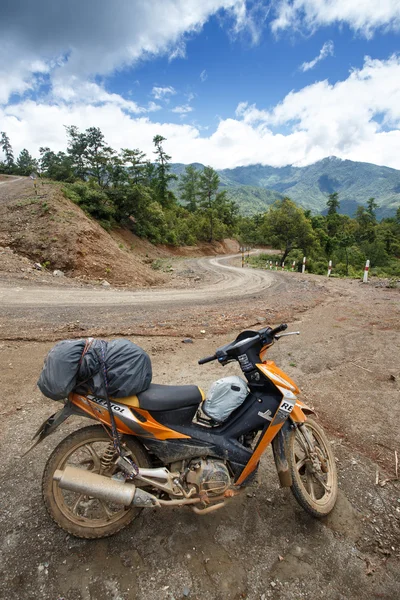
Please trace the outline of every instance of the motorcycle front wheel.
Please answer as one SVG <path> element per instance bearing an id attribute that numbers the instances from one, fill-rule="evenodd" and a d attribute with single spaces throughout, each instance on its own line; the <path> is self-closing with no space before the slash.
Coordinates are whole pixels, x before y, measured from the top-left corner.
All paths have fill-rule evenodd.
<path id="1" fill-rule="evenodd" d="M 114 462 L 116 457 L 110 436 L 101 425 L 83 427 L 65 438 L 55 449 L 48 460 L 44 471 L 42 483 L 42 492 L 45 505 L 50 516 L 62 529 L 77 537 L 89 539 L 107 537 L 114 534 L 132 522 L 142 510 L 135 507 L 126 507 L 60 488 L 57 481 L 52 478 L 56 470 L 62 470 L 68 465 L 83 469 L 109 477 L 117 475 L 119 471 Z M 140 467 L 146 468 L 151 466 L 145 451 L 133 437 L 125 436 L 122 441 L 132 453 L 133 460 Z"/>
<path id="2" fill-rule="evenodd" d="M 297 501 L 303 509 L 314 517 L 320 518 L 325 516 L 331 512 L 336 502 L 338 489 L 337 474 L 335 459 L 330 443 L 322 427 L 310 418 L 300 426 L 291 430 L 286 437 L 286 455 L 292 478 L 292 484 L 291 489 Z M 306 439 L 312 440 L 314 448 L 312 453 Z"/>

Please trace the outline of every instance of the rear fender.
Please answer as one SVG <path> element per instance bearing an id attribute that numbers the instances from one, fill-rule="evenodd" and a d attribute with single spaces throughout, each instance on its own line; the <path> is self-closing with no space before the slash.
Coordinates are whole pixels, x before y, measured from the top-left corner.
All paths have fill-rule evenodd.
<path id="1" fill-rule="evenodd" d="M 84 416 L 87 417 L 88 415 L 68 401 L 67 401 L 65 405 L 58 411 L 45 420 L 34 435 L 32 439 L 32 443 L 26 452 L 21 456 L 24 456 L 51 434 L 67 419 L 72 415 Z"/>

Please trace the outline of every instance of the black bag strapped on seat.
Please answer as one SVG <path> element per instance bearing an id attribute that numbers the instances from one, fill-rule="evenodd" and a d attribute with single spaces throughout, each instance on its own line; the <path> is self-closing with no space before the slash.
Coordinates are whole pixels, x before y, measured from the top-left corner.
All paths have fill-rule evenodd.
<path id="1" fill-rule="evenodd" d="M 65 340 L 55 345 L 47 355 L 44 366 L 38 381 L 38 387 L 44 395 L 54 400 L 62 400 L 78 387 L 104 398 L 106 394 L 98 354 L 100 340 L 92 339 L 80 339 L 78 340 Z M 105 359 L 104 363 L 107 371 L 108 387 L 108 395 L 113 398 L 120 398 L 138 394 L 148 388 L 152 379 L 152 371 L 150 358 L 144 350 L 128 340 L 122 339 L 117 339 L 110 342 L 101 342 Z"/>

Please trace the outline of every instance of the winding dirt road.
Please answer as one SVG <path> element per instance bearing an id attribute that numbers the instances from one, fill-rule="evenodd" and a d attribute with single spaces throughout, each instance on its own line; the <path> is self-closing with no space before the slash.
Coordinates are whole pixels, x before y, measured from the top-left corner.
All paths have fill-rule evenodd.
<path id="1" fill-rule="evenodd" d="M 143 290 L 132 292 L 115 289 L 107 289 L 95 290 L 60 287 L 28 287 L 0 285 L 0 306 L 37 306 L 60 305 L 64 306 L 101 305 L 123 305 L 136 306 L 165 304 L 211 302 L 239 298 L 261 293 L 277 283 L 277 277 L 270 271 L 244 269 L 226 264 L 241 255 L 231 255 L 217 258 L 203 258 L 193 261 L 198 271 L 208 271 L 213 277 L 214 283 L 185 289 L 159 289 Z"/>

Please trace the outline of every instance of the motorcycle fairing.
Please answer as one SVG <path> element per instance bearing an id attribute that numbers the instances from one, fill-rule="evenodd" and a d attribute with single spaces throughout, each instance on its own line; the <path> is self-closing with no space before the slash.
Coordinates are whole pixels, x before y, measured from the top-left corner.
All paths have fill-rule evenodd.
<path id="1" fill-rule="evenodd" d="M 283 387 L 289 390 L 296 395 L 300 393 L 299 389 L 292 379 L 278 367 L 273 361 L 268 360 L 258 364 L 256 366 L 262 374 L 272 381 L 273 384 L 278 387 Z"/>
<path id="2" fill-rule="evenodd" d="M 134 434 L 144 438 L 154 438 L 160 440 L 183 438 L 187 438 L 191 436 L 173 430 L 166 426 L 157 422 L 148 411 L 138 408 L 132 408 L 116 401 L 111 401 L 111 407 L 115 420 L 116 425 L 119 432 L 130 435 Z M 72 403 L 94 418 L 111 427 L 110 417 L 105 399 L 92 396 L 83 396 L 76 394 L 71 394 L 70 397 Z"/>

